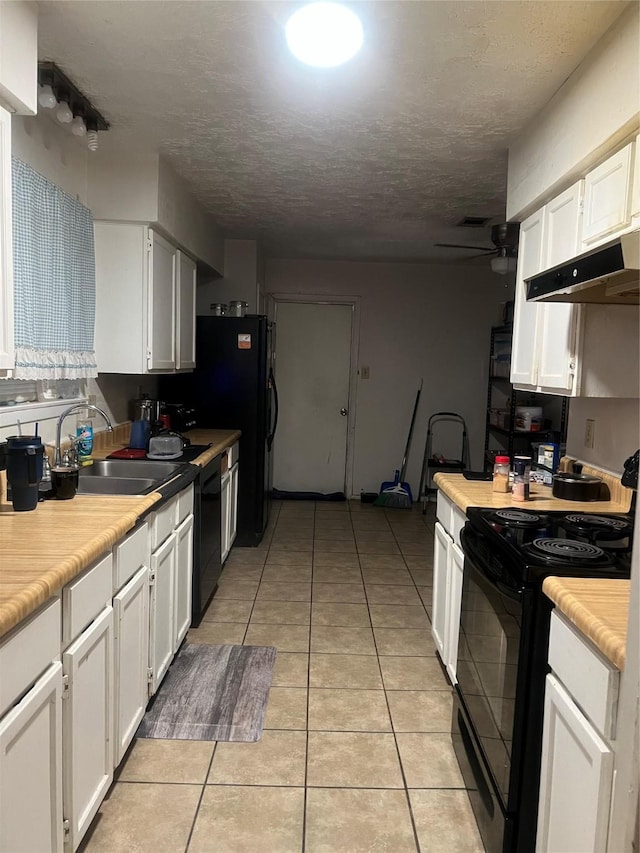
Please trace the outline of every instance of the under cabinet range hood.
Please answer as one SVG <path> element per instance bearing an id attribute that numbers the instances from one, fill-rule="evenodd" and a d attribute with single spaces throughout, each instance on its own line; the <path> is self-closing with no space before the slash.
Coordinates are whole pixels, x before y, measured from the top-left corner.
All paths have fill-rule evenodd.
<path id="1" fill-rule="evenodd" d="M 634 230 L 596 248 L 590 250 L 569 261 L 526 279 L 528 301 L 638 305 L 640 301 L 640 230 Z"/>

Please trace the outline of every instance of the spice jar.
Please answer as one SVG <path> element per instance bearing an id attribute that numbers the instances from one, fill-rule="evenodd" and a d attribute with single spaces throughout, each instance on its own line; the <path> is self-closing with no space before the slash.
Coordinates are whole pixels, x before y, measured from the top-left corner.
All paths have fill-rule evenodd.
<path id="1" fill-rule="evenodd" d="M 514 462 L 514 477 L 512 497 L 514 501 L 528 501 L 530 498 L 530 481 L 531 461 L 529 457 L 515 457 Z"/>
<path id="2" fill-rule="evenodd" d="M 492 489 L 495 492 L 507 493 L 509 490 L 509 481 L 510 459 L 508 456 L 496 456 L 494 462 Z"/>

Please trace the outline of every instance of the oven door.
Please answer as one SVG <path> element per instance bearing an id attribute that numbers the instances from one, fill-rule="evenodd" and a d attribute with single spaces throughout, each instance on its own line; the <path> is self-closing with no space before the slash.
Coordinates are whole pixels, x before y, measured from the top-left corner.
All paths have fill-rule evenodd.
<path id="1" fill-rule="evenodd" d="M 458 690 L 471 724 L 472 729 L 504 811 L 508 811 L 518 792 L 510 791 L 511 779 L 512 746 L 514 738 L 515 702 L 523 635 L 523 618 L 526 595 L 500 566 L 491 552 L 478 547 L 477 534 L 464 528 L 461 539 L 465 556 L 457 666 Z"/>

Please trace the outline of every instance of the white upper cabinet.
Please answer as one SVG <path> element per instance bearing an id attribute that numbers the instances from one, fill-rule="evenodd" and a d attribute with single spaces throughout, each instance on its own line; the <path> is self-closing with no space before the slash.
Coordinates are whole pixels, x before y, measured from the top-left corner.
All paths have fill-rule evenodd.
<path id="1" fill-rule="evenodd" d="M 631 180 L 634 150 L 634 143 L 630 143 L 585 176 L 585 198 L 582 234 L 582 248 L 586 250 L 610 239 L 617 233 L 626 229 L 631 220 Z"/>
<path id="2" fill-rule="evenodd" d="M 149 283 L 148 306 L 149 317 L 148 336 L 148 370 L 172 370 L 175 366 L 176 319 L 175 304 L 176 282 L 176 250 L 170 243 L 149 228 L 149 268 L 148 279 Z"/>
<path id="3" fill-rule="evenodd" d="M 566 303 L 539 303 L 538 308 L 539 350 L 537 383 L 539 388 L 550 393 L 571 395 L 574 388 L 576 369 L 576 348 L 578 331 L 580 326 L 581 305 Z M 543 243 L 544 259 L 543 268 L 550 268 L 569 260 L 579 254 L 584 183 L 582 179 L 546 205 L 545 231 Z"/>
<path id="4" fill-rule="evenodd" d="M 588 178 L 577 182 L 521 223 L 512 348 L 511 383 L 519 389 L 566 396 L 639 397 L 638 328 L 637 312 L 626 306 L 590 305 L 554 302 L 527 302 L 525 279 L 541 271 L 565 263 L 583 251 L 584 196 L 588 182 Z"/>
<path id="5" fill-rule="evenodd" d="M 96 319 L 95 340 L 98 369 L 102 372 L 137 374 L 173 372 L 177 369 L 193 369 L 195 362 L 195 262 L 151 228 L 138 224 L 103 221 L 96 221 L 94 225 L 96 261 Z"/>
<path id="6" fill-rule="evenodd" d="M 537 366 L 535 356 L 537 335 L 538 307 L 536 303 L 527 302 L 525 278 L 543 270 L 544 258 L 543 249 L 546 209 L 542 208 L 527 219 L 521 224 L 519 241 L 514 312 L 514 324 L 510 381 L 515 385 L 535 388 L 537 380 Z"/>
<path id="7" fill-rule="evenodd" d="M 14 113 L 33 116 L 37 113 L 37 70 L 38 5 L 34 3 L 21 0 L 4 0 L 0 4 L 0 104 Z"/>
<path id="8" fill-rule="evenodd" d="M 13 369 L 15 363 L 14 342 L 13 280 L 11 188 L 11 115 L 0 107 L 0 376 L 4 371 Z"/>
<path id="9" fill-rule="evenodd" d="M 179 250 L 176 254 L 176 270 L 177 274 L 176 287 L 176 369 L 194 369 L 195 363 L 196 270 L 196 263 L 187 255 Z"/>

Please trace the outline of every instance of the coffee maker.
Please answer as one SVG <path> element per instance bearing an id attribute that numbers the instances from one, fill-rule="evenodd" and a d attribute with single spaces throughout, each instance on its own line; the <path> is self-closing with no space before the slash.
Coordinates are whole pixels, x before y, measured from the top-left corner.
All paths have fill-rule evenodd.
<path id="1" fill-rule="evenodd" d="M 162 416 L 165 403 L 158 400 L 151 399 L 146 394 L 141 399 L 135 402 L 134 416 L 133 419 L 134 423 L 140 421 L 147 423 L 149 437 L 152 437 L 160 433 L 165 426 L 162 420 Z"/>

